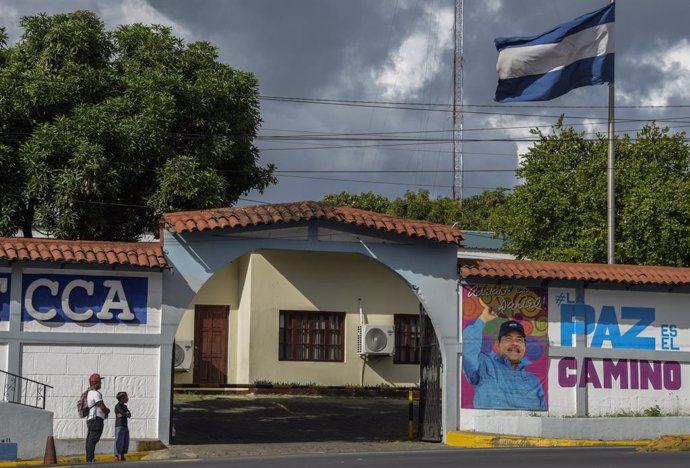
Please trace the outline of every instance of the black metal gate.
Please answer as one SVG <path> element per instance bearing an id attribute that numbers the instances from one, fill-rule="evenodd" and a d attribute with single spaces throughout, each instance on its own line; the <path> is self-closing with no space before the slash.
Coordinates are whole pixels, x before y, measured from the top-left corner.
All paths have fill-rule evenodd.
<path id="1" fill-rule="evenodd" d="M 420 401 L 419 405 L 418 438 L 425 441 L 438 442 L 442 441 L 442 399 L 441 382 L 442 360 L 439 344 L 430 319 L 420 304 L 420 328 L 421 342 L 420 365 Z"/>

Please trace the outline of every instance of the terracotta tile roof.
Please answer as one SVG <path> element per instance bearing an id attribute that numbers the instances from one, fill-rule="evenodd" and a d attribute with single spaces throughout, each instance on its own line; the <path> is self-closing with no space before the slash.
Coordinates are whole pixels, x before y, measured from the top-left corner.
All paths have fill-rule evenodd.
<path id="1" fill-rule="evenodd" d="M 0 260 L 19 261 L 24 260 L 69 263 L 80 263 L 122 265 L 153 268 L 165 267 L 166 263 L 161 243 L 133 243 L 86 241 L 73 241 L 49 239 L 25 238 L 0 238 Z"/>
<path id="2" fill-rule="evenodd" d="M 460 259 L 458 263 L 461 277 L 504 279 L 528 279 L 618 283 L 644 285 L 658 285 L 677 286 L 690 285 L 690 268 L 680 268 L 670 267 L 598 264 L 578 263 L 568 263 L 522 260 Z"/>
<path id="3" fill-rule="evenodd" d="M 224 208 L 170 213 L 163 215 L 163 219 L 172 232 L 179 233 L 229 228 L 234 228 L 316 220 L 330 220 L 412 237 L 424 238 L 440 242 L 456 244 L 463 239 L 461 231 L 445 225 L 434 224 L 429 222 L 394 217 L 369 211 L 346 207 L 338 207 L 319 202 L 306 201 L 300 202 L 229 208 Z"/>

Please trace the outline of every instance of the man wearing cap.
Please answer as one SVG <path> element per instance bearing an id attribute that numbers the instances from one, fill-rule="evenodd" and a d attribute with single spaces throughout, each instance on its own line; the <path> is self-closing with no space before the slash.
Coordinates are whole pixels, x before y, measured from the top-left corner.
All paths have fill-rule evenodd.
<path id="1" fill-rule="evenodd" d="M 496 313 L 485 303 L 483 311 L 477 320 L 467 326 L 463 332 L 463 371 L 467 379 L 474 387 L 474 408 L 501 409 L 547 410 L 542 384 L 537 377 L 526 369 L 522 361 L 526 348 L 524 327 L 518 321 L 510 320 L 501 323 L 498 340 L 499 355 L 490 356 L 481 352 L 482 337 L 485 324 L 496 319 Z"/>
<path id="2" fill-rule="evenodd" d="M 86 462 L 93 462 L 95 457 L 95 448 L 103 433 L 104 421 L 110 411 L 104 404 L 102 394 L 100 393 L 102 378 L 98 373 L 94 373 L 89 378 L 89 391 L 87 395 L 87 405 L 89 409 L 89 413 L 87 417 L 87 426 L 88 430 L 86 440 Z"/>

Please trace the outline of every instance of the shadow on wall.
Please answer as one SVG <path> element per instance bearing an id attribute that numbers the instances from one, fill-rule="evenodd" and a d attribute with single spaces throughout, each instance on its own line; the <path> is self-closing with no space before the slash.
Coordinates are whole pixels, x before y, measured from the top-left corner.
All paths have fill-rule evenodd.
<path id="1" fill-rule="evenodd" d="M 414 386 L 419 384 L 420 364 L 393 364 L 394 356 L 368 356 L 366 363 L 364 378 L 365 382 L 382 380 L 384 382 L 395 382 L 397 386 L 403 385 L 408 386 Z M 415 375 L 415 380 L 407 382 L 410 378 L 410 375 Z M 372 374 L 378 375 L 378 379 L 371 379 Z"/>

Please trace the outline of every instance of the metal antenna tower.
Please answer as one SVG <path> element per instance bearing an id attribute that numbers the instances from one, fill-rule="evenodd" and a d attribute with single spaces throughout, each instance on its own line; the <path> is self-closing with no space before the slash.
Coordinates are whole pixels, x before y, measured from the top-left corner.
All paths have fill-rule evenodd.
<path id="1" fill-rule="evenodd" d="M 453 108 L 453 198 L 462 202 L 463 196 L 463 166 L 462 143 L 463 119 L 463 72 L 464 50 L 464 0 L 456 0 L 455 5 L 454 40 L 454 55 L 453 88 L 454 99 Z"/>

